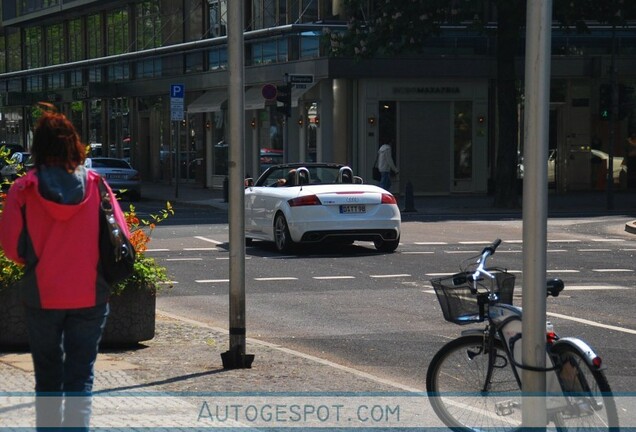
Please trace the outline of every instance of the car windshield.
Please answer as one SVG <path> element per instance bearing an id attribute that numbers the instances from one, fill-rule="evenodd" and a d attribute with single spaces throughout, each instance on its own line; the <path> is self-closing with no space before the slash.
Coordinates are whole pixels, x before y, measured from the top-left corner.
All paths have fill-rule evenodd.
<path id="1" fill-rule="evenodd" d="M 344 173 L 345 181 L 340 181 L 339 175 L 341 166 L 332 165 L 334 166 L 308 166 L 304 167 L 309 171 L 309 179 L 308 184 L 334 184 L 343 182 L 348 183 L 352 183 L 352 173 L 350 169 L 345 167 Z M 259 178 L 256 186 L 273 186 L 278 185 L 280 179 L 286 179 L 290 170 L 301 168 L 299 167 L 281 166 L 272 169 Z"/>
<path id="2" fill-rule="evenodd" d="M 91 168 L 114 168 L 131 169 L 130 165 L 126 161 L 118 159 L 91 159 Z"/>

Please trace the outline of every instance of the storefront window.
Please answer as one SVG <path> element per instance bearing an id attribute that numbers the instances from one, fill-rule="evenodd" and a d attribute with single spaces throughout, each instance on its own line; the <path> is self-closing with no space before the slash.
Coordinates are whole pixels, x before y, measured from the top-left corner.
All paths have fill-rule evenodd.
<path id="1" fill-rule="evenodd" d="M 227 56 L 227 48 L 223 47 L 224 48 L 215 48 L 210 50 L 208 54 L 209 68 L 211 70 L 223 69 L 227 68 L 228 61 Z"/>
<path id="2" fill-rule="evenodd" d="M 87 42 L 88 58 L 97 58 L 104 56 L 103 51 L 102 38 L 103 34 L 102 29 L 102 22 L 101 15 L 97 14 L 95 15 L 87 16 L 87 28 L 91 30 L 87 32 Z"/>
<path id="3" fill-rule="evenodd" d="M 472 155 L 472 101 L 463 101 L 454 103 L 454 179 L 471 179 L 473 166 Z"/>
<path id="4" fill-rule="evenodd" d="M 122 54 L 128 52 L 130 47 L 128 27 L 128 13 L 126 9 L 121 9 L 110 12 L 107 16 L 107 55 L 113 55 Z M 112 66 L 108 66 L 108 77 L 109 81 L 116 81 L 129 79 L 129 64 L 125 63 L 120 63 Z"/>
<path id="5" fill-rule="evenodd" d="M 162 46 L 162 19 L 159 5 L 157 0 L 146 0 L 136 5 L 137 11 L 136 23 L 137 29 L 136 35 L 137 39 L 137 44 L 136 48 L 138 51 Z"/>
<path id="6" fill-rule="evenodd" d="M 14 31 L 16 32 L 10 33 L 6 36 L 7 56 L 7 68 L 8 72 L 21 70 L 22 48 L 19 31 Z M 6 29 L 7 33 L 10 31 Z"/>
<path id="7" fill-rule="evenodd" d="M 4 36 L 0 36 L 0 73 L 5 73 L 6 71 L 6 55 L 5 51 L 6 43 L 5 38 Z"/>
<path id="8" fill-rule="evenodd" d="M 305 118 L 307 122 L 305 148 L 305 160 L 308 162 L 317 162 L 317 134 L 320 123 L 319 114 L 319 106 L 317 102 L 315 102 L 306 105 Z"/>
<path id="9" fill-rule="evenodd" d="M 69 52 L 69 61 L 78 61 L 84 59 L 84 40 L 82 26 L 82 19 L 75 19 L 68 22 L 68 30 Z"/>
<path id="10" fill-rule="evenodd" d="M 379 118 L 378 122 L 379 138 L 379 145 L 388 143 L 391 144 L 393 160 L 397 162 L 396 156 L 398 144 L 397 139 L 397 116 L 396 101 L 379 101 Z"/>
<path id="11" fill-rule="evenodd" d="M 209 10 L 209 24 L 210 22 L 209 37 L 213 38 L 227 35 L 227 0 L 208 0 Z"/>
<path id="12" fill-rule="evenodd" d="M 64 46 L 66 40 L 63 34 L 63 29 L 62 24 L 55 24 L 46 28 L 46 41 L 47 45 L 46 54 L 46 64 L 48 65 L 63 64 L 66 60 Z"/>
<path id="13" fill-rule="evenodd" d="M 312 58 L 319 57 L 320 40 L 321 34 L 318 32 L 311 31 L 301 33 L 300 46 L 300 58 Z"/>
<path id="14" fill-rule="evenodd" d="M 89 102 L 89 144 L 91 144 L 92 148 L 97 148 L 98 146 L 101 152 L 101 147 L 103 142 L 102 129 L 102 113 L 101 109 L 102 103 L 101 99 L 94 99 Z M 98 153 L 94 155 L 106 155 L 103 153 Z"/>
<path id="15" fill-rule="evenodd" d="M 225 135 L 225 119 L 226 111 L 213 112 L 213 119 L 211 125 L 214 131 L 213 135 L 217 140 L 213 150 L 214 156 L 214 169 L 213 173 L 216 175 L 228 175 L 228 144 Z"/>
<path id="16" fill-rule="evenodd" d="M 27 69 L 36 68 L 42 66 L 42 50 L 43 44 L 42 35 L 42 31 L 40 27 L 33 27 L 27 29 L 25 33 L 25 60 Z"/>

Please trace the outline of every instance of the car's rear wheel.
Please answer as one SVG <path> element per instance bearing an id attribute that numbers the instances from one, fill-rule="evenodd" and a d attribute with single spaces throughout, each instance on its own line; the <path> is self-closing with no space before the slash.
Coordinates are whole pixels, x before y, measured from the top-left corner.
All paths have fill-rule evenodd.
<path id="1" fill-rule="evenodd" d="M 276 248 L 279 252 L 291 252 L 295 244 L 291 238 L 287 222 L 285 217 L 282 213 L 278 213 L 275 218 L 274 225 L 274 240 Z"/>
<path id="2" fill-rule="evenodd" d="M 394 252 L 397 248 L 399 244 L 400 239 L 399 237 L 395 240 L 376 240 L 375 239 L 374 244 L 377 250 L 381 252 L 390 253 Z"/>

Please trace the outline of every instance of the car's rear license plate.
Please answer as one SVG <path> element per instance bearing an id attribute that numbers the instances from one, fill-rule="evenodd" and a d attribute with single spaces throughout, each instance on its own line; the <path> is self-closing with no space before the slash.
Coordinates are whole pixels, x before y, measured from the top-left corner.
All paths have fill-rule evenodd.
<path id="1" fill-rule="evenodd" d="M 366 211 L 366 207 L 367 206 L 358 204 L 356 205 L 341 205 L 340 208 L 340 213 L 365 213 Z"/>

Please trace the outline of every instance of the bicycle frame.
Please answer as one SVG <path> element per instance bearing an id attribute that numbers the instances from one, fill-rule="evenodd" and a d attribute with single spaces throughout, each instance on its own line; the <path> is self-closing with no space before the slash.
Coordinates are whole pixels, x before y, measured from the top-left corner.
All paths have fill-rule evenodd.
<path id="1" fill-rule="evenodd" d="M 546 368 L 539 368 L 522 365 L 517 359 L 521 359 L 522 321 L 522 309 L 516 306 L 500 303 L 495 293 L 490 291 L 487 296 L 487 319 L 488 323 L 485 329 L 473 329 L 462 331 L 462 335 L 478 334 L 483 335 L 488 344 L 487 348 L 489 357 L 488 368 L 482 391 L 487 392 L 496 360 L 493 347 L 495 338 L 503 341 L 508 361 L 519 386 L 523 390 L 521 375 L 518 369 L 528 369 L 546 373 L 546 403 L 549 415 L 567 408 L 570 404 L 565 396 L 558 374 L 561 365 L 555 364 L 551 351 L 552 348 L 561 344 L 567 344 L 577 350 L 591 367 L 597 367 L 595 362 L 598 357 L 591 347 L 581 340 L 573 337 L 561 338 L 555 335 L 553 340 L 546 341 Z M 474 286 L 477 292 L 477 278 L 481 275 L 494 279 L 493 275 L 484 268 L 485 261 L 493 252 L 486 247 L 480 258 L 478 266 L 473 274 Z"/>

